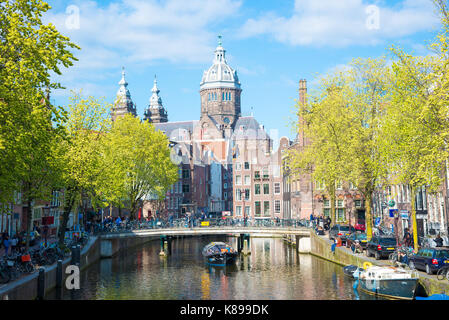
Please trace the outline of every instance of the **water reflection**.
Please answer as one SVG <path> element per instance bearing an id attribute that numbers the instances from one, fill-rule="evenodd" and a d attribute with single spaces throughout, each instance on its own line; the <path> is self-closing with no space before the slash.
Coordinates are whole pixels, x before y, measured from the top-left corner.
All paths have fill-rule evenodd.
<path id="1" fill-rule="evenodd" d="M 159 257 L 159 242 L 155 241 L 141 247 L 121 252 L 111 259 L 103 259 L 81 273 L 81 289 L 76 292 L 60 292 L 54 291 L 47 295 L 47 299 L 146 299 L 150 300 L 165 299 L 173 300 L 182 299 L 224 300 L 241 299 L 261 300 L 280 299 L 290 300 L 315 299 L 329 300 L 348 299 L 367 299 L 363 295 L 359 296 L 353 291 L 351 279 L 344 276 L 341 267 L 310 255 L 298 253 L 278 238 L 251 238 L 250 245 L 251 254 L 239 257 L 234 265 L 223 267 L 212 266 L 205 263 L 201 253 L 204 246 L 212 241 L 225 241 L 237 248 L 237 238 L 224 237 L 204 237 L 175 239 L 172 246 L 172 255 L 165 257 Z"/>

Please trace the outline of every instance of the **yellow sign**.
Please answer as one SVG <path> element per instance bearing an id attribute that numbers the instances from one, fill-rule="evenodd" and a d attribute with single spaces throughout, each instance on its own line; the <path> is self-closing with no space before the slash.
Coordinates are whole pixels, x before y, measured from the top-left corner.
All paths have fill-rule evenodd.
<path id="1" fill-rule="evenodd" d="M 201 224 L 201 226 L 209 226 L 209 223 L 211 222 L 207 221 L 202 221 Z"/>

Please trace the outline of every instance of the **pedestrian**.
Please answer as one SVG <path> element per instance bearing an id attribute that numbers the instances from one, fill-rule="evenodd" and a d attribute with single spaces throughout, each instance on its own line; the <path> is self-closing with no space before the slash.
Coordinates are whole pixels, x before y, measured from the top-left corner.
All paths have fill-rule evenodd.
<path id="1" fill-rule="evenodd" d="M 406 247 L 411 247 L 412 245 L 412 237 L 410 233 L 408 228 L 405 228 L 404 239 L 403 237 L 403 242 Z"/>
<path id="2" fill-rule="evenodd" d="M 5 248 L 5 256 L 7 256 L 9 251 L 10 243 L 10 242 L 8 234 L 6 234 L 3 241 L 3 244 Z"/>
<path id="3" fill-rule="evenodd" d="M 443 240 L 440 235 L 439 233 L 436 238 L 434 240 L 436 244 L 436 247 L 442 247 L 443 245 Z"/>
<path id="4" fill-rule="evenodd" d="M 48 234 L 49 229 L 47 225 L 44 225 L 43 229 L 43 233 L 45 245 L 47 244 L 47 240 Z"/>
<path id="5" fill-rule="evenodd" d="M 18 241 L 17 236 L 17 234 L 15 234 L 13 238 L 12 237 L 10 245 L 11 247 L 11 253 L 12 253 L 16 252 L 17 248 Z"/>

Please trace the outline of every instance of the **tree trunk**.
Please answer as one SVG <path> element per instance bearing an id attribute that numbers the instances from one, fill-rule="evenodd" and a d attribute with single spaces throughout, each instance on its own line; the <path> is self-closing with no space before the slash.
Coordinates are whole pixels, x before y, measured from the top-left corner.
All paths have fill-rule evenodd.
<path id="1" fill-rule="evenodd" d="M 415 254 L 418 250 L 418 243 L 417 224 L 416 216 L 415 201 L 415 187 L 411 185 L 410 186 L 410 192 L 411 212 L 412 226 L 413 232 L 413 236 L 414 246 Z"/>
<path id="2" fill-rule="evenodd" d="M 371 192 L 367 192 L 365 196 L 365 216 L 366 230 L 367 240 L 370 241 L 372 237 L 372 227 L 373 229 L 372 222 L 371 210 L 372 198 L 372 194 Z"/>
<path id="3" fill-rule="evenodd" d="M 27 211 L 26 236 L 26 243 L 25 252 L 28 252 L 29 248 L 30 235 L 32 219 L 32 209 L 31 202 L 32 204 L 32 199 L 28 199 L 27 201 L 27 205 L 28 209 Z"/>
<path id="4" fill-rule="evenodd" d="M 331 227 L 338 223 L 337 222 L 336 205 L 335 207 L 336 200 L 335 181 L 334 181 L 330 184 L 329 188 L 331 207 L 331 211 L 330 215 L 331 219 Z"/>
<path id="5" fill-rule="evenodd" d="M 60 221 L 59 232 L 59 245 L 62 246 L 64 245 L 65 233 L 67 226 L 68 220 L 70 213 L 73 208 L 75 201 L 76 197 L 76 193 L 75 188 L 70 187 L 66 189 L 65 196 L 64 212 L 63 213 L 62 220 Z"/>

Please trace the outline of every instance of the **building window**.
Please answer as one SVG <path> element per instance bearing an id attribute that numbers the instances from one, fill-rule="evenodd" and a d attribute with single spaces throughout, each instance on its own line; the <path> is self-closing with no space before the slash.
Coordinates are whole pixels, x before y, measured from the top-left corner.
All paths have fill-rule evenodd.
<path id="1" fill-rule="evenodd" d="M 245 215 L 246 217 L 250 217 L 251 211 L 250 212 L 250 207 L 249 206 L 245 206 L 245 210 L 244 208 L 245 212 Z"/>
<path id="2" fill-rule="evenodd" d="M 330 200 L 326 199 L 325 199 L 323 203 L 324 207 L 329 208 L 330 206 Z"/>
<path id="3" fill-rule="evenodd" d="M 280 183 L 274 183 L 274 193 L 276 194 L 280 194 L 281 192 Z"/>
<path id="4" fill-rule="evenodd" d="M 249 162 L 245 162 L 244 164 L 244 168 L 245 170 L 249 170 L 250 168 Z"/>
<path id="5" fill-rule="evenodd" d="M 274 207 L 275 213 L 280 213 L 281 211 L 281 205 L 280 200 L 275 200 L 274 203 Z"/>
<path id="6" fill-rule="evenodd" d="M 325 186 L 325 184 L 323 182 L 319 181 L 315 181 L 316 190 L 324 190 Z"/>
<path id="7" fill-rule="evenodd" d="M 242 183 L 241 176 L 240 175 L 236 175 L 236 185 L 241 185 Z"/>
<path id="8" fill-rule="evenodd" d="M 270 216 L 270 202 L 268 201 L 264 201 L 264 216 Z"/>
<path id="9" fill-rule="evenodd" d="M 225 182 L 223 186 L 225 190 L 226 189 L 228 188 L 228 184 L 226 183 Z"/>
<path id="10" fill-rule="evenodd" d="M 227 192 L 224 192 L 223 195 L 224 196 L 224 200 L 227 200 L 228 199 L 228 195 Z"/>
<path id="11" fill-rule="evenodd" d="M 263 177 L 264 179 L 268 179 L 269 178 L 269 174 L 268 167 L 264 167 L 263 170 Z"/>
<path id="12" fill-rule="evenodd" d="M 236 206 L 236 214 L 237 216 L 241 216 L 242 214 L 242 207 L 240 206 Z"/>
<path id="13" fill-rule="evenodd" d="M 190 170 L 188 169 L 183 169 L 182 172 L 182 178 L 184 179 L 188 179 L 190 176 Z"/>
<path id="14" fill-rule="evenodd" d="M 250 189 L 244 189 L 245 197 L 245 201 L 248 200 L 250 200 Z"/>
<path id="15" fill-rule="evenodd" d="M 182 187 L 182 192 L 185 193 L 189 193 L 190 191 L 190 186 L 187 184 L 183 184 Z"/>
<path id="16" fill-rule="evenodd" d="M 260 179 L 260 171 L 255 171 L 255 179 Z"/>
<path id="17" fill-rule="evenodd" d="M 264 184 L 263 187 L 264 190 L 264 194 L 269 194 L 269 184 Z"/>
<path id="18" fill-rule="evenodd" d="M 355 207 L 357 208 L 361 208 L 362 206 L 362 200 L 356 200 L 354 201 L 355 203 Z"/>
<path id="19" fill-rule="evenodd" d="M 255 201 L 255 216 L 256 216 L 260 217 L 261 213 L 261 202 L 259 201 Z"/>
<path id="20" fill-rule="evenodd" d="M 255 184 L 255 193 L 256 195 L 260 195 L 260 184 Z"/>
<path id="21" fill-rule="evenodd" d="M 345 209 L 341 208 L 337 208 L 339 209 L 336 209 L 337 218 L 337 222 L 338 221 L 342 222 L 345 221 Z"/>
<path id="22" fill-rule="evenodd" d="M 241 201 L 242 199 L 241 195 L 241 191 L 240 189 L 236 189 L 236 200 Z"/>
<path id="23" fill-rule="evenodd" d="M 330 213 L 331 209 L 329 208 L 324 208 L 323 213 L 325 217 L 329 217 L 330 215 Z"/>
<path id="24" fill-rule="evenodd" d="M 250 185 L 251 184 L 250 180 L 250 176 L 249 175 L 245 175 L 244 180 L 245 185 Z"/>
<path id="25" fill-rule="evenodd" d="M 242 167 L 242 164 L 240 162 L 236 162 L 235 169 L 236 171 L 240 171 Z"/>
<path id="26" fill-rule="evenodd" d="M 338 190 L 342 190 L 342 182 L 341 181 L 337 181 L 335 185 L 337 191 Z"/>

